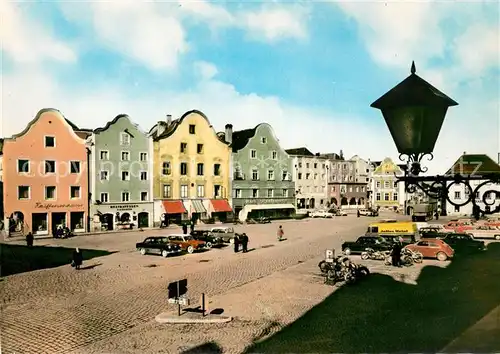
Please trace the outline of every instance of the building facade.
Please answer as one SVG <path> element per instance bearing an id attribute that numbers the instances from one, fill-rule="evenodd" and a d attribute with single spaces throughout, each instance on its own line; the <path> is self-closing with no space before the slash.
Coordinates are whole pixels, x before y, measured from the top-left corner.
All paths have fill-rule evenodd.
<path id="1" fill-rule="evenodd" d="M 290 149 L 285 151 L 292 157 L 293 171 L 293 179 L 295 183 L 295 194 L 297 210 L 298 212 L 310 209 L 322 208 L 327 207 L 327 187 L 328 165 L 328 159 L 318 154 L 314 154 L 305 147 Z"/>
<path id="2" fill-rule="evenodd" d="M 5 139 L 3 150 L 4 185 L 5 225 L 11 235 L 31 233 L 35 235 L 53 234 L 58 226 L 67 226 L 76 233 L 88 231 L 89 217 L 88 160 L 89 151 L 86 144 L 90 131 L 81 130 L 68 120 L 56 109 L 42 109 L 22 132 Z"/>
<path id="3" fill-rule="evenodd" d="M 153 226 L 152 155 L 152 140 L 126 115 L 119 115 L 103 127 L 94 130 L 91 139 L 90 177 L 91 193 L 91 230 L 111 230 L 128 226 L 131 222 L 134 227 L 146 228 Z"/>
<path id="4" fill-rule="evenodd" d="M 166 121 L 159 122 L 149 131 L 153 141 L 153 192 L 155 203 L 155 222 L 159 223 L 162 215 L 170 222 L 180 223 L 184 220 L 203 220 L 209 218 L 223 221 L 232 216 L 232 209 L 230 205 L 231 187 L 231 150 L 230 145 L 218 136 L 207 118 L 202 112 L 194 110 L 186 112 L 180 119 L 172 120 L 171 116 L 167 116 Z"/>
<path id="5" fill-rule="evenodd" d="M 374 208 L 383 208 L 397 210 L 400 208 L 404 208 L 405 204 L 405 198 L 404 183 L 396 183 L 397 179 L 396 177 L 400 177 L 404 174 L 402 168 L 393 162 L 391 158 L 386 158 L 375 168 L 372 174 L 371 197 L 372 195 L 371 206 Z"/>
<path id="6" fill-rule="evenodd" d="M 500 165 L 488 156 L 484 154 L 468 154 L 464 153 L 445 174 L 450 175 L 460 174 L 466 176 L 479 175 L 493 173 L 500 173 Z M 488 204 L 493 209 L 500 204 L 500 184 L 489 183 L 480 188 L 474 198 L 479 207 L 485 210 Z M 474 213 L 473 204 L 469 203 L 462 206 L 455 206 L 445 200 L 441 200 L 441 206 L 448 215 L 472 216 Z M 458 204 L 464 203 L 469 199 L 470 191 L 464 184 L 454 184 L 450 186 L 448 197 L 455 203 Z M 471 181 L 471 188 L 476 188 L 481 184 L 486 182 L 486 180 Z M 485 198 L 487 203 L 485 204 L 483 198 Z"/>
<path id="7" fill-rule="evenodd" d="M 233 163 L 232 201 L 235 214 L 240 220 L 244 221 L 248 218 L 269 217 L 277 218 L 282 217 L 287 217 L 295 213 L 295 186 L 292 180 L 292 159 L 281 146 L 271 126 L 266 123 L 261 123 L 254 128 L 240 131 L 232 131 L 232 125 L 226 125 L 225 138 L 231 144 Z"/>

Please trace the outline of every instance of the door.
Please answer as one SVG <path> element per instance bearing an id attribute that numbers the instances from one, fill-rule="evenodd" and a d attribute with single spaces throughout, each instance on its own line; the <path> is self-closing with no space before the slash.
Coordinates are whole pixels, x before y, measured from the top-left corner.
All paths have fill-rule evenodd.
<path id="1" fill-rule="evenodd" d="M 145 212 L 140 212 L 138 215 L 138 227 L 141 228 L 145 228 L 149 227 L 149 213 Z"/>
<path id="2" fill-rule="evenodd" d="M 59 226 L 64 227 L 67 225 L 66 222 L 66 213 L 56 212 L 55 212 L 51 214 L 51 229 L 53 236 L 55 233 L 55 232 Z"/>

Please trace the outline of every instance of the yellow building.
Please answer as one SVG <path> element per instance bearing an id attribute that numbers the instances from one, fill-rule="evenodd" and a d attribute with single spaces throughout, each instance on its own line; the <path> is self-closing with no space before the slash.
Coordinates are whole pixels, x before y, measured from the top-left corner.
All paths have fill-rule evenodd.
<path id="1" fill-rule="evenodd" d="M 394 163 L 390 158 L 386 158 L 376 167 L 372 174 L 372 204 L 376 209 L 376 207 L 396 209 L 404 205 L 405 196 L 404 195 L 404 183 L 396 184 L 397 178 L 395 178 L 403 175 L 401 167 Z"/>
<path id="2" fill-rule="evenodd" d="M 210 218 L 223 221 L 233 212 L 228 201 L 231 192 L 230 177 L 231 148 L 228 143 L 218 136 L 205 115 L 201 111 L 194 110 L 185 113 L 181 118 L 173 120 L 169 114 L 166 121 L 159 122 L 150 130 L 150 135 L 153 140 L 153 191 L 155 203 L 155 223 L 164 220 L 168 223 L 178 223 L 184 220 L 202 220 Z"/>

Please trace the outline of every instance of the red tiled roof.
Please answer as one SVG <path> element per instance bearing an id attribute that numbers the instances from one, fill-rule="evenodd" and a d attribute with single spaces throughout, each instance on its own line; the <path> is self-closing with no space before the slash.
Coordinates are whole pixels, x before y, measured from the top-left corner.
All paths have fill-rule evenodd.
<path id="1" fill-rule="evenodd" d="M 227 200 L 223 199 L 212 199 L 211 202 L 214 209 L 214 212 L 232 212 L 232 209 Z"/>
<path id="2" fill-rule="evenodd" d="M 162 200 L 163 207 L 166 213 L 169 214 L 178 214 L 187 213 L 187 212 L 181 200 L 164 200 L 163 202 Z"/>

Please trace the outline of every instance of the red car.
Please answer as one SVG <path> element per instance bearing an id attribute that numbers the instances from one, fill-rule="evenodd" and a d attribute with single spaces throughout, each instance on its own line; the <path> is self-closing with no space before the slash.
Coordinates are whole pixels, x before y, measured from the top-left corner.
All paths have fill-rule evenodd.
<path id="1" fill-rule="evenodd" d="M 474 228 L 474 225 L 470 222 L 469 222 L 452 221 L 445 225 L 444 224 L 444 228 L 448 230 L 452 230 L 457 233 L 466 233 L 465 230 L 470 230 Z"/>
<path id="2" fill-rule="evenodd" d="M 415 252 L 420 252 L 424 258 L 435 258 L 440 261 L 445 261 L 448 259 L 453 257 L 455 252 L 447 243 L 442 240 L 438 239 L 430 238 L 425 238 L 416 243 L 405 247 Z"/>

